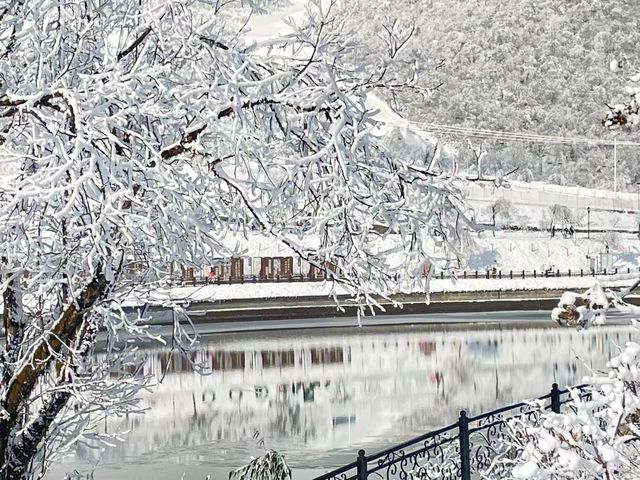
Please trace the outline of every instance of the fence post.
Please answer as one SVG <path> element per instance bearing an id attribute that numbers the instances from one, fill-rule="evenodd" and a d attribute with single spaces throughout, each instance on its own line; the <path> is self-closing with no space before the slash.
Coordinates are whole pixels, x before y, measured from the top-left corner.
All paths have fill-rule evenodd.
<path id="1" fill-rule="evenodd" d="M 568 272 L 568 276 L 571 277 L 571 269 L 569 269 Z"/>
<path id="2" fill-rule="evenodd" d="M 361 449 L 358 451 L 357 464 L 357 480 L 367 480 L 367 461 L 365 455 L 365 451 Z"/>
<path id="3" fill-rule="evenodd" d="M 513 279 L 513 272 L 511 269 L 509 273 L 510 279 Z"/>
<path id="4" fill-rule="evenodd" d="M 467 273 L 466 269 L 463 273 L 463 278 L 466 279 L 467 277 Z"/>
<path id="5" fill-rule="evenodd" d="M 461 475 L 461 480 L 471 480 L 470 455 L 469 433 L 468 424 L 468 420 L 466 412 L 463 409 L 460 413 L 459 424 L 460 459 Z"/>
<path id="6" fill-rule="evenodd" d="M 560 413 L 560 390 L 558 389 L 558 385 L 557 383 L 553 383 L 551 391 L 551 410 L 555 413 Z"/>
<path id="7" fill-rule="evenodd" d="M 475 270 L 475 278 L 478 279 L 478 270 Z"/>
<path id="8" fill-rule="evenodd" d="M 522 277 L 524 280 L 525 276 L 525 270 L 522 270 Z"/>
<path id="9" fill-rule="evenodd" d="M 603 273 L 605 275 L 607 275 L 607 270 L 608 269 L 604 268 Z"/>
<path id="10" fill-rule="evenodd" d="M 533 277 L 536 278 L 537 276 L 536 270 L 534 268 L 533 273 Z"/>

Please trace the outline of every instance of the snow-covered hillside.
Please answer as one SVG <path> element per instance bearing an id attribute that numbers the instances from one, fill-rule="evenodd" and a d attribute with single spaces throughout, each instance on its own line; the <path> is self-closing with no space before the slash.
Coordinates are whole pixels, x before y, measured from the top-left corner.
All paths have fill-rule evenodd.
<path id="1" fill-rule="evenodd" d="M 419 96 L 395 95 L 396 105 L 403 115 L 412 120 L 455 126 L 549 135 L 612 139 L 613 135 L 602 126 L 607 104 L 615 104 L 625 98 L 622 87 L 638 65 L 637 43 L 640 39 L 636 20 L 640 12 L 640 3 L 614 0 L 605 3 L 586 0 L 560 2 L 549 0 L 526 0 L 469 2 L 462 0 L 364 0 L 349 21 L 356 27 L 361 41 L 359 59 L 373 58 L 382 43 L 377 34 L 388 19 L 393 18 L 405 25 L 417 24 L 418 28 L 415 38 L 403 50 L 407 68 L 416 68 L 420 85 L 427 87 L 441 85 L 427 102 Z M 478 139 L 472 141 L 477 145 L 483 144 L 488 151 L 485 164 L 488 174 L 519 167 L 518 176 L 557 183 L 609 187 L 613 173 L 613 149 L 572 144 L 560 145 Z M 639 173 L 636 147 L 618 149 L 620 186 L 634 193 Z M 473 159 L 464 137 L 452 135 L 447 138 L 467 150 L 466 160 Z M 637 140 L 637 133 L 617 131 L 618 140 Z M 613 60 L 619 68 L 611 69 Z M 460 162 L 466 168 L 469 162 Z"/>

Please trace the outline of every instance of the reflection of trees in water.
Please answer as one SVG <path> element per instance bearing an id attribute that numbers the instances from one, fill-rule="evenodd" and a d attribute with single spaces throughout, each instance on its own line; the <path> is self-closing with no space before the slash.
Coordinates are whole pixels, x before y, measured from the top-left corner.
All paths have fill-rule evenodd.
<path id="1" fill-rule="evenodd" d="M 388 438 L 414 434 L 452 422 L 463 407 L 474 414 L 530 396 L 544 394 L 554 380 L 562 385 L 578 381 L 583 368 L 572 352 L 581 352 L 593 360 L 595 369 L 601 367 L 617 343 L 623 344 L 633 334 L 623 329 L 578 333 L 559 329 L 515 330 L 504 329 L 439 332 L 393 332 L 352 335 L 303 336 L 294 340 L 264 336 L 253 340 L 229 340 L 225 336 L 204 344 L 187 363 L 161 350 L 149 351 L 148 373 L 159 375 L 167 371 L 165 381 L 148 400 L 152 408 L 147 416 L 111 420 L 110 429 L 132 430 L 128 441 L 105 453 L 105 458 L 172 455 L 176 452 L 200 452 L 249 444 L 256 429 L 264 436 L 268 445 L 284 445 L 293 454 L 315 448 L 309 444 L 325 445 L 324 440 L 331 442 L 331 448 L 347 448 L 372 435 Z M 208 365 L 210 375 L 203 377 L 194 374 L 191 361 Z M 348 417 L 349 438 L 339 436 L 348 429 L 339 426 Z M 231 389 L 240 389 L 244 396 L 230 396 Z M 86 448 L 81 455 L 88 458 L 96 455 Z M 380 424 L 380 413 L 387 415 L 387 423 Z"/>
<path id="2" fill-rule="evenodd" d="M 275 417 L 270 423 L 268 429 L 270 436 L 283 437 L 301 437 L 306 425 L 303 425 L 302 410 L 300 404 L 295 404 L 283 401 L 277 401 L 275 404 Z"/>
<path id="3" fill-rule="evenodd" d="M 294 438 L 306 441 L 317 438 L 319 419 L 314 404 L 316 391 L 320 386 L 320 382 L 300 382 L 290 385 L 284 384 L 278 385 L 278 393 L 274 400 L 270 401 L 270 406 L 276 413 L 270 416 L 267 431 L 271 437 L 282 438 Z"/>

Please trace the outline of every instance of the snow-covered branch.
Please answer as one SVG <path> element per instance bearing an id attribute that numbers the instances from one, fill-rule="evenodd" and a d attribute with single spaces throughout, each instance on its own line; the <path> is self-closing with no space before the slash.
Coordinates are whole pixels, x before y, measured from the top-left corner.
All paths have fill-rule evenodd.
<path id="1" fill-rule="evenodd" d="M 583 328 L 588 328 L 593 325 L 602 325 L 606 323 L 608 311 L 613 310 L 632 318 L 640 318 L 640 307 L 626 302 L 624 298 L 635 290 L 640 284 L 640 279 L 636 279 L 630 286 L 618 292 L 611 289 L 605 289 L 597 280 L 594 285 L 583 293 L 565 292 L 562 296 L 557 307 L 553 309 L 551 316 L 553 320 L 563 326 Z"/>

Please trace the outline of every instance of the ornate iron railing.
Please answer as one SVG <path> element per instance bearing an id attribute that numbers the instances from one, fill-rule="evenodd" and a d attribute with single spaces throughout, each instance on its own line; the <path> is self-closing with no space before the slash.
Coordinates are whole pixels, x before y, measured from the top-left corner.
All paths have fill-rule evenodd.
<path id="1" fill-rule="evenodd" d="M 506 428 L 507 420 L 517 417 L 526 418 L 531 421 L 535 421 L 543 410 L 549 410 L 558 413 L 572 401 L 569 389 L 561 391 L 555 382 L 549 394 L 540 397 L 534 401 L 517 403 L 475 416 L 469 417 L 465 411 L 461 411 L 457 422 L 368 456 L 364 450 L 359 450 L 355 461 L 317 477 L 313 480 L 358 480 L 379 479 L 386 480 L 429 479 L 449 480 L 458 479 L 467 480 L 476 477 L 490 466 L 495 458 L 509 456 L 508 432 Z M 590 393 L 583 384 L 572 388 L 580 390 L 582 397 L 589 397 Z M 494 464 L 493 473 L 497 472 Z"/>

